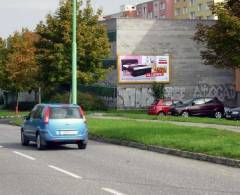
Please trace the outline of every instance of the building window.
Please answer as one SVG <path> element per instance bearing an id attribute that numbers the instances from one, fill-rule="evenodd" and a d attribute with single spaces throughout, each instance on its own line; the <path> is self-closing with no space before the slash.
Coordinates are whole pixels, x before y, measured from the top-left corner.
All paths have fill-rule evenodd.
<path id="1" fill-rule="evenodd" d="M 195 12 L 190 12 L 190 19 L 196 19 Z"/>
<path id="2" fill-rule="evenodd" d="M 166 9 L 166 4 L 162 2 L 161 4 L 160 2 L 160 10 L 162 10 Z"/>
<path id="3" fill-rule="evenodd" d="M 207 16 L 208 21 L 209 20 L 212 20 L 213 18 L 213 16 Z"/>
<path id="4" fill-rule="evenodd" d="M 201 11 L 203 7 L 203 5 L 202 4 L 198 4 L 198 11 Z"/>
<path id="5" fill-rule="evenodd" d="M 109 31 L 108 34 L 108 38 L 110 42 L 116 42 L 117 35 L 116 31 Z"/>
<path id="6" fill-rule="evenodd" d="M 179 0 L 175 0 L 175 3 L 179 3 L 181 1 Z"/>
<path id="7" fill-rule="evenodd" d="M 186 14 L 188 11 L 187 7 L 184 7 L 183 10 L 183 14 Z"/>
<path id="8" fill-rule="evenodd" d="M 212 1 L 208 1 L 207 4 L 207 6 L 206 6 L 209 11 L 210 7 L 211 9 L 214 4 Z"/>
<path id="9" fill-rule="evenodd" d="M 190 0 L 189 3 L 190 1 L 190 6 L 193 6 L 196 2 L 196 0 Z"/>
<path id="10" fill-rule="evenodd" d="M 148 13 L 148 18 L 153 18 L 153 12 L 149 12 L 151 13 Z"/>
<path id="11" fill-rule="evenodd" d="M 175 16 L 179 16 L 181 13 L 181 9 L 179 8 L 178 7 L 175 11 Z"/>

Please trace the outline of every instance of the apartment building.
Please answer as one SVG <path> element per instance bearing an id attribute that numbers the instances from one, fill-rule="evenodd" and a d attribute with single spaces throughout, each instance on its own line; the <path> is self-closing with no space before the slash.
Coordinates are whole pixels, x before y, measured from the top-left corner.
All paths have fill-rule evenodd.
<path id="1" fill-rule="evenodd" d="M 135 17 L 145 19 L 206 19 L 210 20 L 217 19 L 217 17 L 213 15 L 211 10 L 211 6 L 217 3 L 224 1 L 225 0 L 152 0 L 140 4 L 134 5 L 125 5 L 121 6 L 121 11 L 118 13 L 110 15 L 105 17 L 106 19 L 115 18 L 128 18 Z"/>
<path id="2" fill-rule="evenodd" d="M 160 19 L 173 19 L 174 15 L 174 13 L 173 15 L 174 9 L 173 0 L 155 0 L 153 1 L 145 2 L 137 5 L 136 7 L 137 11 L 137 16 L 138 18 L 153 19 L 151 18 Z"/>
<path id="3" fill-rule="evenodd" d="M 120 12 L 105 16 L 104 15 L 104 19 L 119 18 L 123 18 L 121 17 L 126 18 L 137 17 L 137 15 L 136 6 L 134 5 L 122 5 L 120 8 Z"/>
<path id="4" fill-rule="evenodd" d="M 217 17 L 213 15 L 211 10 L 211 6 L 215 4 L 224 1 L 222 0 L 174 0 L 174 18 L 177 19 L 207 19 L 211 20 L 213 19 L 217 19 Z"/>

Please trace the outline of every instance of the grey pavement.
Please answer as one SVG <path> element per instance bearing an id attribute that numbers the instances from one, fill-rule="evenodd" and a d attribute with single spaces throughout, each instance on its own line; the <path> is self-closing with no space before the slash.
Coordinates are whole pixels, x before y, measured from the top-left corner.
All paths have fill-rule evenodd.
<path id="1" fill-rule="evenodd" d="M 26 147 L 21 146 L 20 141 L 20 128 L 2 124 L 0 127 L 0 195 L 26 195 L 39 194 L 43 195 L 80 194 L 89 195 L 103 194 L 128 195 L 189 194 L 240 194 L 240 170 L 236 168 L 227 167 L 210 163 L 187 159 L 120 146 L 90 141 L 87 150 L 78 150 L 75 145 L 70 145 L 59 147 L 53 147 L 44 151 L 37 151 L 34 143 Z"/>

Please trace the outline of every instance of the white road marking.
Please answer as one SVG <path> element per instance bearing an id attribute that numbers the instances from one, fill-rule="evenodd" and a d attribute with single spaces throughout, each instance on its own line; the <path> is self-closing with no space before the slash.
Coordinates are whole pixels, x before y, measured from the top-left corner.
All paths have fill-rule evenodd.
<path id="1" fill-rule="evenodd" d="M 63 173 L 68 175 L 77 179 L 81 179 L 83 178 L 75 174 L 62 169 L 52 165 L 49 165 L 48 167 L 56 170 Z"/>
<path id="2" fill-rule="evenodd" d="M 36 158 L 30 156 L 16 151 L 14 151 L 12 152 L 18 155 L 26 158 L 30 160 L 36 160 Z"/>
<path id="3" fill-rule="evenodd" d="M 104 188 L 100 188 L 103 190 L 112 194 L 117 195 L 127 195 L 122 193 L 121 193 L 113 189 L 102 187 Z"/>

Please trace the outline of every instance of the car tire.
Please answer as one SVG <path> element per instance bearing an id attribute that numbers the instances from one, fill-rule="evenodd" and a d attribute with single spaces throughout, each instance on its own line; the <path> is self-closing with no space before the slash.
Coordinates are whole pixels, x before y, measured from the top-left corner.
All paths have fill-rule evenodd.
<path id="1" fill-rule="evenodd" d="M 39 150 L 43 150 L 47 147 L 46 146 L 43 142 L 42 137 L 40 133 L 37 133 L 36 139 L 37 149 Z"/>
<path id="2" fill-rule="evenodd" d="M 81 142 L 76 145 L 78 145 L 78 149 L 86 149 L 87 145 L 86 143 Z"/>
<path id="3" fill-rule="evenodd" d="M 189 112 L 185 111 L 183 111 L 181 115 L 183 117 L 188 118 L 189 116 Z"/>
<path id="4" fill-rule="evenodd" d="M 217 111 L 216 113 L 215 111 L 214 117 L 218 119 L 220 119 L 224 116 L 223 115 L 221 112 Z"/>
<path id="5" fill-rule="evenodd" d="M 24 134 L 22 129 L 21 134 L 21 143 L 24 147 L 25 146 L 29 145 L 29 141 L 25 135 Z"/>
<path id="6" fill-rule="evenodd" d="M 158 113 L 158 116 L 166 116 L 166 114 L 165 113 L 161 111 L 161 112 Z"/>

